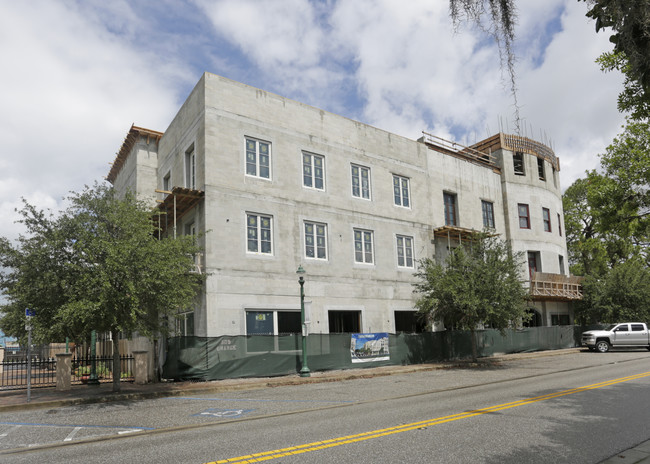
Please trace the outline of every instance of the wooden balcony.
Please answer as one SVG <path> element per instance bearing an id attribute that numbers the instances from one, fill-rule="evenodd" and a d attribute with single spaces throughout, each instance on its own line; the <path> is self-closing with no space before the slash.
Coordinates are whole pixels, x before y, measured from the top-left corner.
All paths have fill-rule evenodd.
<path id="1" fill-rule="evenodd" d="M 530 282 L 530 291 L 533 299 L 549 299 L 561 301 L 570 301 L 579 300 L 583 298 L 581 281 L 583 277 L 575 276 L 567 276 L 559 274 L 544 273 L 538 272 L 532 274 Z"/>

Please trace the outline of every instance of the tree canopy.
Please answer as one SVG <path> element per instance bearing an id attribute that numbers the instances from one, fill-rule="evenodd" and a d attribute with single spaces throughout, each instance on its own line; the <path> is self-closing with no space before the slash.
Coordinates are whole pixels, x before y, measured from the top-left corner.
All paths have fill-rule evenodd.
<path id="1" fill-rule="evenodd" d="M 447 328 L 463 330 L 468 330 L 472 333 L 473 355 L 476 359 L 476 348 L 475 331 L 481 324 L 502 331 L 528 319 L 526 303 L 529 293 L 521 277 L 523 258 L 521 253 L 514 253 L 504 240 L 484 234 L 476 234 L 472 241 L 451 251 L 444 263 L 428 258 L 421 260 L 416 275 L 415 293 L 419 294 L 415 306 L 425 316 L 430 320 L 442 321 Z"/>
<path id="2" fill-rule="evenodd" d="M 648 248 L 650 241 L 650 127 L 647 122 L 629 121 L 624 130 L 613 142 L 600 157 L 600 170 L 588 172 L 586 178 L 577 180 L 565 192 L 563 199 L 567 244 L 572 273 L 587 276 L 583 283 L 584 299 L 576 305 L 576 318 L 584 323 L 593 322 L 617 322 L 621 317 L 647 321 L 650 296 L 645 282 L 649 276 L 650 255 Z"/>
<path id="3" fill-rule="evenodd" d="M 43 342 L 60 341 L 66 336 L 79 341 L 86 339 L 92 330 L 112 333 L 114 349 L 114 389 L 119 391 L 119 349 L 118 340 L 120 332 L 150 335 L 168 330 L 163 316 L 176 314 L 180 309 L 192 308 L 203 277 L 193 271 L 195 254 L 200 251 L 195 236 L 156 239 L 156 221 L 151 209 L 129 193 L 120 199 L 112 188 L 102 184 L 68 196 L 69 207 L 59 215 L 48 214 L 25 202 L 21 214 L 27 233 L 20 236 L 15 245 L 5 238 L 0 239 L 0 286 L 8 301 L 0 309 L 0 326 L 5 333 L 19 337 L 25 336 L 25 307 L 35 311 L 32 323 L 35 339 Z"/>

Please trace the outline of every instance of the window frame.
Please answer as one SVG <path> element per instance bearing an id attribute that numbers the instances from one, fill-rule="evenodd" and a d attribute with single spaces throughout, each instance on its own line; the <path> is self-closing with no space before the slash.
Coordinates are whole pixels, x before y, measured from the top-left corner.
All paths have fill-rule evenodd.
<path id="1" fill-rule="evenodd" d="M 369 265 L 375 265 L 374 252 L 374 231 L 368 229 L 358 228 L 353 228 L 354 264 Z M 362 260 L 358 260 L 358 253 L 361 253 Z M 361 241 L 357 240 L 357 234 L 360 234 Z M 367 245 L 370 244 L 370 251 L 367 250 Z M 357 245 L 358 242 L 361 246 L 360 251 Z M 370 255 L 370 260 L 367 260 L 368 255 Z M 369 241 L 365 241 L 367 237 L 369 237 Z"/>
<path id="2" fill-rule="evenodd" d="M 325 191 L 325 156 L 311 152 L 305 151 L 301 152 L 303 187 L 314 190 Z M 317 171 L 316 160 L 319 159 L 321 163 L 320 169 L 321 173 L 320 177 L 317 176 Z M 316 186 L 318 179 L 321 183 L 321 187 Z M 309 177 L 310 185 L 306 184 L 307 177 Z M 309 174 L 307 174 L 307 167 L 309 170 Z M 307 157 L 309 161 L 307 165 Z"/>
<path id="3" fill-rule="evenodd" d="M 305 259 L 323 261 L 327 261 L 329 256 L 328 249 L 328 236 L 327 225 L 328 224 L 314 221 L 306 220 L 303 223 L 304 253 Z M 321 248 L 318 244 L 318 233 L 317 228 L 322 226 L 324 230 L 323 239 L 323 244 Z M 311 235 L 313 240 L 311 245 L 308 244 L 308 234 L 307 230 L 308 226 L 313 226 L 313 231 Z M 307 248 L 311 246 L 313 248 L 314 256 L 309 256 Z M 319 248 L 324 249 L 324 257 L 319 257 Z"/>
<path id="4" fill-rule="evenodd" d="M 518 211 L 518 216 L 519 228 L 522 229 L 531 229 L 530 216 L 530 211 L 529 206 L 528 204 L 518 203 L 517 207 Z M 526 211 L 525 215 L 522 215 L 522 207 L 525 207 L 525 211 Z M 525 226 L 522 226 L 522 219 L 526 220 L 525 221 Z"/>
<path id="5" fill-rule="evenodd" d="M 495 203 L 487 200 L 481 200 L 481 204 L 483 223 L 484 228 L 495 229 L 494 204 Z"/>
<path id="6" fill-rule="evenodd" d="M 538 173 L 539 179 L 543 181 L 546 181 L 546 175 L 545 170 L 546 172 L 545 166 L 545 162 L 543 158 L 541 158 L 537 157 L 537 161 Z"/>
<path id="7" fill-rule="evenodd" d="M 549 208 L 544 208 L 543 206 L 542 211 L 542 216 L 544 227 L 544 231 L 547 232 L 551 233 L 552 231 L 551 217 Z"/>
<path id="8" fill-rule="evenodd" d="M 273 256 L 274 252 L 273 239 L 274 228 L 273 223 L 273 216 L 265 214 L 249 212 L 246 212 L 246 252 L 250 255 L 269 256 Z M 251 241 L 252 239 L 250 234 L 251 226 L 250 220 L 251 216 L 257 218 L 255 226 L 256 234 L 254 239 L 256 243 L 256 249 L 251 251 L 250 247 Z M 263 231 L 260 219 L 268 219 L 269 223 L 268 232 L 269 240 L 263 240 Z M 260 251 L 263 249 L 262 245 L 266 242 L 269 242 L 269 251 Z"/>
<path id="9" fill-rule="evenodd" d="M 401 234 L 396 234 L 397 265 L 398 269 L 415 269 L 414 244 L 414 238 L 415 237 Z M 404 263 L 400 265 L 400 257 Z M 400 240 L 401 238 L 402 245 L 400 245 Z M 410 265 L 408 264 L 410 259 Z"/>
<path id="10" fill-rule="evenodd" d="M 445 225 L 448 226 L 458 227 L 459 225 L 458 209 L 457 204 L 457 195 L 452 192 L 448 192 L 444 191 L 443 194 L 444 216 Z M 449 199 L 453 200 L 450 202 L 446 201 Z M 451 211 L 452 215 L 449 214 Z"/>
<path id="11" fill-rule="evenodd" d="M 400 207 L 408 209 L 412 208 L 411 207 L 410 182 L 410 178 L 396 174 L 393 174 L 393 191 L 394 205 Z"/>
<path id="12" fill-rule="evenodd" d="M 513 152 L 513 171 L 515 175 L 522 176 L 526 175 L 525 163 L 524 152 Z"/>
<path id="13" fill-rule="evenodd" d="M 249 136 L 245 136 L 244 151 L 245 155 L 244 160 L 244 171 L 246 176 L 267 180 L 272 180 L 272 142 Z M 266 155 L 268 159 L 267 165 L 263 166 L 261 162 L 262 156 L 261 149 L 260 151 L 261 144 L 268 146 Z M 249 153 L 252 153 L 249 149 L 249 142 L 255 143 L 254 162 L 249 159 Z M 262 169 L 263 167 L 269 171 L 267 176 L 262 175 Z M 254 165 L 255 169 L 255 173 L 249 172 L 249 167 Z"/>
<path id="14" fill-rule="evenodd" d="M 352 197 L 370 201 L 372 200 L 371 183 L 371 170 L 369 167 L 360 165 L 359 164 L 351 163 L 351 179 Z M 367 172 L 367 188 L 364 190 L 363 183 L 363 172 Z M 355 176 L 355 167 L 358 171 L 358 175 Z M 358 184 L 355 186 L 355 178 L 357 178 Z M 358 189 L 358 193 L 355 195 L 355 187 Z M 367 196 L 363 194 L 367 191 Z"/>
<path id="15" fill-rule="evenodd" d="M 280 313 L 285 314 L 291 314 L 297 317 L 301 326 L 301 313 L 299 309 L 289 309 L 285 308 L 281 309 L 269 308 L 246 308 L 244 312 L 245 330 L 246 335 L 268 335 L 279 336 L 292 334 L 297 335 L 302 334 L 302 327 L 294 332 L 291 331 L 287 332 L 280 332 Z M 248 315 L 254 316 L 256 314 L 270 314 L 271 319 L 271 323 L 273 327 L 273 333 L 267 332 L 259 332 L 251 333 Z"/>
<path id="16" fill-rule="evenodd" d="M 561 217 L 560 213 L 557 213 L 558 229 L 559 236 L 562 236 L 562 228 Z"/>

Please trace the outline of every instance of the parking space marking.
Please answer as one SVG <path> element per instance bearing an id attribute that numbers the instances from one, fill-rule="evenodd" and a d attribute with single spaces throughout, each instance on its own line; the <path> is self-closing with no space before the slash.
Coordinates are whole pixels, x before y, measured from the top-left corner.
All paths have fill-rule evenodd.
<path id="1" fill-rule="evenodd" d="M 239 418 L 248 413 L 255 410 L 253 409 L 223 409 L 211 408 L 199 413 L 193 416 L 206 416 L 223 419 L 230 419 Z"/>
<path id="2" fill-rule="evenodd" d="M 82 429 L 83 428 L 78 426 L 74 428 L 63 441 L 65 442 L 72 441 L 72 440 L 77 433 L 78 431 Z"/>

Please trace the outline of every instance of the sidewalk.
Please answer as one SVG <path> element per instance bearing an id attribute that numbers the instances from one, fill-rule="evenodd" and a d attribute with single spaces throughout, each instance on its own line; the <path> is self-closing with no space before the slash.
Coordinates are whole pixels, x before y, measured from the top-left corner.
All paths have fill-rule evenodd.
<path id="1" fill-rule="evenodd" d="M 121 392 L 115 394 L 112 390 L 112 382 L 102 383 L 98 386 L 74 385 L 67 391 L 59 391 L 54 387 L 39 387 L 31 389 L 31 400 L 27 403 L 27 390 L 0 390 L 0 413 L 21 410 L 41 408 L 52 408 L 69 405 L 146 399 L 162 397 L 187 395 L 194 393 L 257 389 L 290 385 L 348 380 L 447 368 L 459 364 L 442 363 L 404 366 L 390 366 L 371 368 L 316 372 L 312 372 L 310 377 L 304 378 L 296 374 L 278 377 L 262 378 L 243 378 L 208 381 L 190 381 L 150 383 L 141 385 L 129 382 L 121 382 Z"/>

